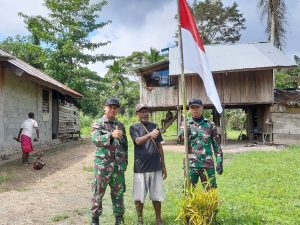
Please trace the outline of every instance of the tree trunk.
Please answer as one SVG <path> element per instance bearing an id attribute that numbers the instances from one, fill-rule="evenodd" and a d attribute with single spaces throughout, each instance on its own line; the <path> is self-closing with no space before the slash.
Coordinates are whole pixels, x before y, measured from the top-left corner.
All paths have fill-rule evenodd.
<path id="1" fill-rule="evenodd" d="M 270 41 L 273 46 L 277 47 L 279 47 L 275 45 L 275 16 L 273 12 L 271 16 L 272 17 L 271 22 L 271 34 Z"/>

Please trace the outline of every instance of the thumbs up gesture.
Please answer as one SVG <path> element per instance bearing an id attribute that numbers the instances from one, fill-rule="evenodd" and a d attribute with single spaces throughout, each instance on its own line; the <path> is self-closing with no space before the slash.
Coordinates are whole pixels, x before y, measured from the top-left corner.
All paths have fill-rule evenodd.
<path id="1" fill-rule="evenodd" d="M 116 139 L 118 139 L 122 137 L 123 133 L 123 131 L 118 128 L 118 125 L 116 128 L 112 133 L 112 137 Z"/>

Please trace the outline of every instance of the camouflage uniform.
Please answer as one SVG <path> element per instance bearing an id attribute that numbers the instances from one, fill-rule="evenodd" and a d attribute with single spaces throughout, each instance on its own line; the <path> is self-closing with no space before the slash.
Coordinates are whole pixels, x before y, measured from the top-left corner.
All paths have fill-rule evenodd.
<path id="1" fill-rule="evenodd" d="M 204 117 L 202 121 L 198 122 L 192 119 L 188 119 L 188 131 L 189 141 L 188 145 L 189 155 L 190 169 L 189 173 L 192 184 L 197 184 L 200 176 L 201 181 L 206 181 L 206 173 L 207 173 L 212 189 L 217 187 L 215 175 L 215 169 L 214 165 L 213 152 L 217 163 L 222 162 L 223 158 L 222 150 L 220 144 L 220 139 L 215 126 L 213 122 L 210 122 L 206 119 Z M 183 128 L 180 129 L 180 135 L 184 134 Z"/>
<path id="2" fill-rule="evenodd" d="M 96 157 L 94 167 L 94 179 L 92 191 L 93 191 L 92 204 L 91 212 L 93 217 L 99 217 L 102 213 L 102 199 L 108 184 L 111 189 L 111 197 L 113 205 L 113 211 L 116 216 L 120 216 L 124 214 L 125 211 L 123 199 L 123 195 L 126 190 L 124 173 L 127 167 L 128 161 L 128 145 L 124 125 L 115 119 L 112 123 L 108 120 L 107 116 L 104 116 L 95 122 L 92 127 L 92 142 L 97 146 Z M 116 128 L 117 127 L 123 131 L 123 136 L 119 139 L 112 138 L 112 133 Z"/>

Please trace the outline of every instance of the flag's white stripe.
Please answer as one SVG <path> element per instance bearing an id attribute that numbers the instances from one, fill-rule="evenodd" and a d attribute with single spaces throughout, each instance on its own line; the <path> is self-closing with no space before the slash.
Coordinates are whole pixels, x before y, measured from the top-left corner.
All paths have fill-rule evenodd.
<path id="1" fill-rule="evenodd" d="M 202 51 L 195 41 L 190 31 L 184 28 L 182 28 L 183 53 L 184 61 L 184 67 L 199 74 L 203 81 L 207 95 L 211 101 L 215 106 L 218 112 L 221 113 L 223 109 L 222 108 L 217 91 L 215 85 L 213 78 L 205 52 Z"/>

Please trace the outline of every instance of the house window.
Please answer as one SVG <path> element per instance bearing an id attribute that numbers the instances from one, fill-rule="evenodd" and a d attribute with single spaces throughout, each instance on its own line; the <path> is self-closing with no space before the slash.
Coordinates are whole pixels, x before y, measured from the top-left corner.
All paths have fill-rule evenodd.
<path id="1" fill-rule="evenodd" d="M 49 91 L 47 90 L 43 90 L 42 95 L 42 112 L 45 113 L 49 113 Z"/>
<path id="2" fill-rule="evenodd" d="M 146 76 L 145 75 L 146 83 L 147 87 L 166 87 L 171 86 L 171 80 L 169 74 L 169 70 L 163 70 L 159 71 L 156 71 L 151 73 Z"/>

